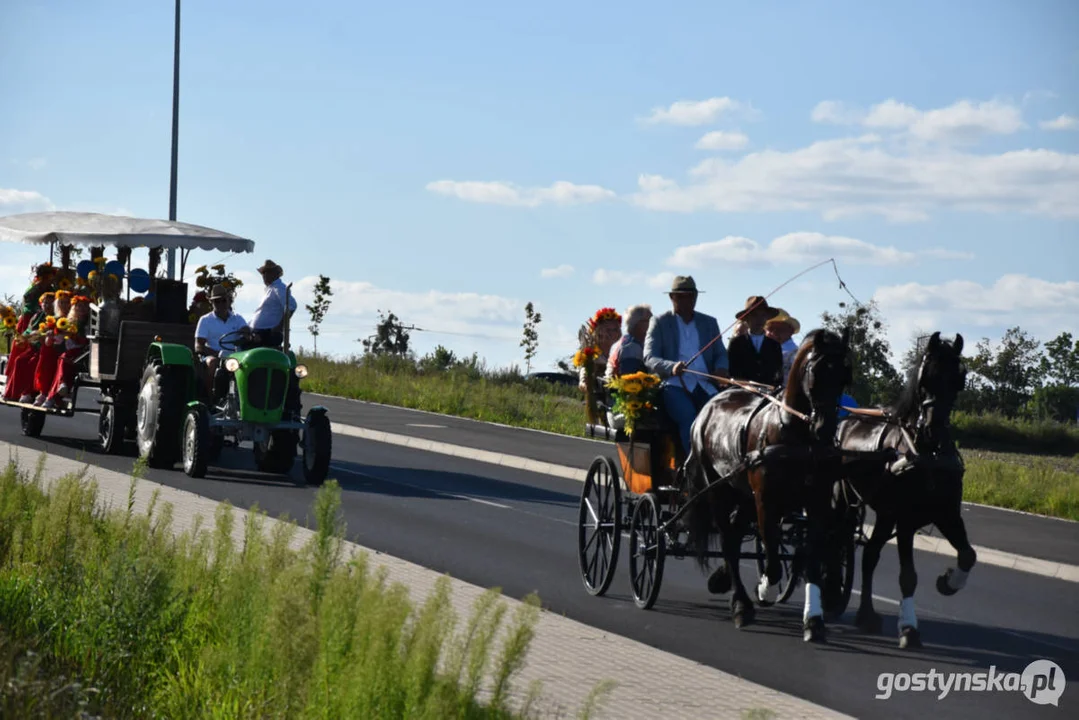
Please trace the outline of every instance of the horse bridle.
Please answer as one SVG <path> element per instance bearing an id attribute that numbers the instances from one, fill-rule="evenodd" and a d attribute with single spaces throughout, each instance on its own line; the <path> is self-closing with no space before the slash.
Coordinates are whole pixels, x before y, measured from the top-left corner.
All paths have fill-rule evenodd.
<path id="1" fill-rule="evenodd" d="M 908 443 L 912 444 L 911 451 L 918 452 L 917 444 L 927 440 L 926 431 L 929 426 L 928 417 L 928 411 L 935 408 L 940 398 L 939 394 L 929 395 L 923 385 L 923 377 L 930 358 L 930 353 L 926 352 L 922 359 L 918 370 L 916 386 L 919 397 L 919 413 L 914 427 L 915 437 L 912 442 L 908 437 Z M 960 360 L 960 376 L 965 378 L 966 370 Z M 934 453 L 940 448 L 934 447 L 929 450 Z"/>

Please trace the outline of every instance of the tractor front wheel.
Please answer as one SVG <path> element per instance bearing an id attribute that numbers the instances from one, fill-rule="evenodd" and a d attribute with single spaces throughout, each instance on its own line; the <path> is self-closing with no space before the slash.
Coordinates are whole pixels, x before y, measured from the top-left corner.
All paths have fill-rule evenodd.
<path id="1" fill-rule="evenodd" d="M 200 478 L 205 477 L 212 443 L 209 427 L 209 416 L 204 406 L 200 405 L 188 410 L 184 423 L 182 457 L 184 472 L 192 478 Z"/>

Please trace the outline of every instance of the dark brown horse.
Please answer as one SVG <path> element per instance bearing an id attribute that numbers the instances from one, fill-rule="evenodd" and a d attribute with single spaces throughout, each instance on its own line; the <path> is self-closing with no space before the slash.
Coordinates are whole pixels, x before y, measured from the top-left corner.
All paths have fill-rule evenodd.
<path id="1" fill-rule="evenodd" d="M 765 575 L 757 589 L 758 601 L 774 602 L 782 572 L 778 551 L 781 518 L 805 509 L 808 527 L 805 547 L 807 591 L 803 638 L 808 642 L 825 639 L 820 597 L 822 545 L 831 502 L 831 484 L 838 471 L 838 458 L 834 449 L 838 400 L 852 376 L 848 330 L 842 336 L 820 328 L 808 334 L 795 356 L 782 397 L 784 408 L 749 390 L 731 389 L 717 394 L 701 411 L 691 429 L 691 452 L 684 467 L 690 493 L 702 491 L 710 482 L 718 485 L 688 510 L 689 546 L 695 548 L 700 565 L 705 568 L 712 529 L 718 526 L 725 564 L 709 579 L 709 590 L 719 593 L 729 589 L 733 578 L 734 591 L 731 598 L 732 619 L 739 628 L 751 621 L 756 610 L 741 581 L 739 566 L 742 541 L 754 516 L 765 551 Z"/>
<path id="2" fill-rule="evenodd" d="M 957 551 L 957 566 L 937 577 L 937 590 L 944 595 L 952 595 L 964 586 L 968 574 L 976 561 L 976 554 L 969 542 L 961 513 L 964 467 L 951 434 L 950 415 L 957 395 L 965 387 L 966 369 L 962 359 L 963 337 L 957 334 L 954 342 L 942 341 L 938 331 L 931 336 L 897 403 L 880 418 L 853 415 L 840 423 L 837 438 L 843 451 L 895 450 L 898 459 L 884 463 L 854 459 L 844 463 L 844 473 L 856 491 L 877 515 L 870 539 L 863 550 L 861 599 L 856 621 L 861 629 L 879 633 L 882 623 L 872 604 L 872 579 L 882 549 L 895 530 L 900 564 L 899 580 L 902 597 L 899 616 L 900 648 L 920 646 L 913 596 L 917 586 L 912 540 L 917 529 L 932 523 Z"/>

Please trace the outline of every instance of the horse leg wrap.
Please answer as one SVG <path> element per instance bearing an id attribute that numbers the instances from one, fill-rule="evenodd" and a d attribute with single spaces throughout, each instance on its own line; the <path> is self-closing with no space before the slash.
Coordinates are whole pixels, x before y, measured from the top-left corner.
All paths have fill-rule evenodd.
<path id="1" fill-rule="evenodd" d="M 956 568 L 950 568 L 946 574 L 949 587 L 953 590 L 957 591 L 963 589 L 966 584 L 969 572 Z"/>
<path id="2" fill-rule="evenodd" d="M 899 614 L 898 624 L 900 631 L 906 626 L 917 630 L 918 624 L 915 612 L 914 597 L 906 597 L 901 600 Z"/>
<path id="3" fill-rule="evenodd" d="M 774 604 L 778 596 L 778 584 L 771 584 L 766 573 L 760 579 L 757 590 L 758 600 L 763 603 Z"/>
<path id="4" fill-rule="evenodd" d="M 805 605 L 803 618 L 804 622 L 807 621 L 812 617 L 820 617 L 823 615 L 821 605 L 821 595 L 819 586 L 808 582 L 805 586 Z"/>

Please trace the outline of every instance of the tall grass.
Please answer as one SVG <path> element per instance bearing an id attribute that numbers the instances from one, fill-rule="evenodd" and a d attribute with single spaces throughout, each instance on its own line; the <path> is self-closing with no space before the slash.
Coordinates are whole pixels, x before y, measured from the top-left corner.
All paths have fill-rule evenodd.
<path id="1" fill-rule="evenodd" d="M 0 476 L 0 681 L 0 708 L 36 712 L 30 705 L 48 691 L 57 705 L 46 713 L 70 717 L 76 707 L 111 717 L 229 718 L 504 718 L 528 716 L 535 708 L 535 688 L 515 710 L 511 705 L 512 683 L 525 660 L 539 612 L 537 597 L 529 596 L 510 619 L 496 589 L 488 591 L 474 606 L 471 617 L 459 629 L 450 601 L 450 580 L 444 576 L 422 604 L 413 603 L 404 585 L 388 583 L 385 567 L 373 572 L 364 553 L 346 558 L 339 488 L 331 480 L 318 494 L 315 507 L 317 532 L 299 552 L 290 548 L 297 526 L 281 522 L 267 533 L 264 513 L 247 512 L 242 542 L 234 541 L 235 515 L 227 504 L 220 505 L 212 526 L 174 533 L 168 504 L 138 515 L 131 508 L 107 513 L 98 507 L 96 483 L 79 476 L 66 476 L 45 492 L 39 471 L 31 476 L 10 463 Z"/>
<path id="2" fill-rule="evenodd" d="M 951 416 L 957 440 L 963 447 L 1032 454 L 1048 454 L 1069 456 L 1079 454 L 1079 426 L 1048 420 L 1037 420 L 1010 418 L 997 414 L 986 414 L 978 415 L 956 412 Z"/>

